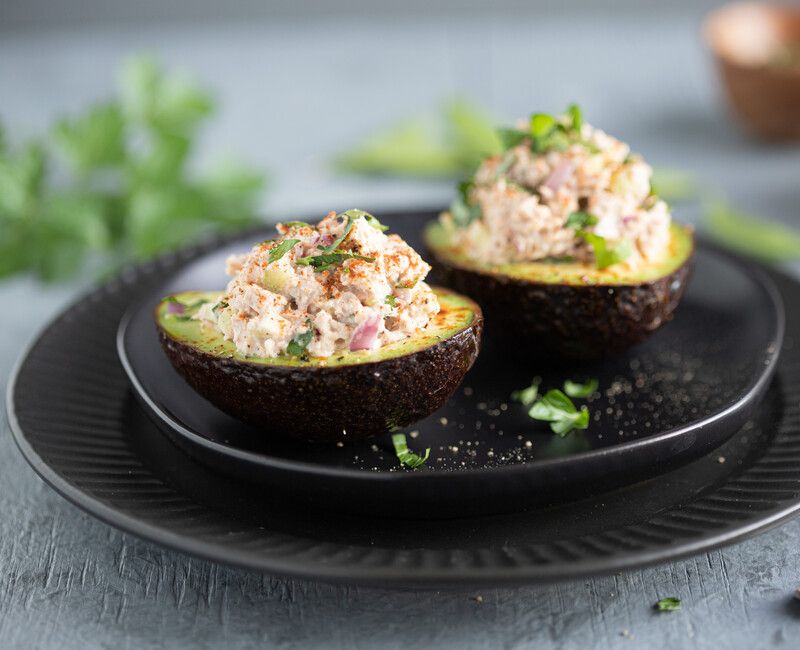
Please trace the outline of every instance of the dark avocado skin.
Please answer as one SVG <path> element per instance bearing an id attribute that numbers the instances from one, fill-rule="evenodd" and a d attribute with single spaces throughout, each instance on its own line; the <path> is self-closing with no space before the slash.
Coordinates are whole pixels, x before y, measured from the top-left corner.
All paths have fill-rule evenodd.
<path id="1" fill-rule="evenodd" d="M 428 258 L 434 267 L 432 275 L 437 283 L 469 296 L 479 303 L 486 315 L 486 346 L 491 352 L 505 354 L 511 353 L 549 360 L 564 359 L 589 360 L 612 356 L 644 340 L 671 318 L 687 286 L 693 266 L 691 253 L 681 266 L 671 273 L 660 278 L 638 284 L 600 285 L 575 285 L 542 283 L 483 273 L 453 265 L 429 247 Z"/>
<path id="2" fill-rule="evenodd" d="M 472 323 L 452 336 L 420 350 L 401 356 L 372 362 L 332 367 L 292 367 L 250 363 L 213 355 L 176 340 L 159 326 L 159 337 L 163 348 L 175 368 L 195 390 L 223 411 L 268 431 L 312 442 L 327 442 L 357 440 L 385 432 L 394 426 L 406 426 L 429 415 L 446 403 L 476 359 L 480 348 L 483 320 L 479 309 Z"/>

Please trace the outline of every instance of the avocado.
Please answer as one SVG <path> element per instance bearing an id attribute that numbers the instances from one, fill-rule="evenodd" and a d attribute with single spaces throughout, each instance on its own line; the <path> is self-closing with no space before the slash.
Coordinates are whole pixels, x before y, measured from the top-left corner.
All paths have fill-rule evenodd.
<path id="1" fill-rule="evenodd" d="M 691 229 L 672 223 L 669 253 L 659 262 L 630 272 L 620 265 L 600 269 L 585 263 L 548 261 L 490 265 L 473 261 L 450 245 L 450 230 L 439 222 L 431 222 L 426 228 L 424 235 L 437 282 L 468 294 L 478 302 L 485 311 L 487 324 L 486 342 L 499 351 L 511 351 L 539 358 L 597 359 L 615 354 L 643 340 L 670 319 L 684 292 L 691 273 L 694 244 Z"/>
<path id="2" fill-rule="evenodd" d="M 163 299 L 155 311 L 155 318 L 162 346 L 173 366 L 197 392 L 228 414 L 273 433 L 316 442 L 357 440 L 410 424 L 427 416 L 446 403 L 474 362 L 479 352 L 483 322 L 481 308 L 471 300 L 445 289 L 433 288 L 442 308 L 428 326 L 411 337 L 371 351 L 344 352 L 325 358 L 302 358 L 286 355 L 274 358 L 248 357 L 241 353 L 215 329 L 194 319 L 171 313 L 167 306 L 176 300 L 186 305 L 218 300 L 219 292 L 186 292 Z"/>

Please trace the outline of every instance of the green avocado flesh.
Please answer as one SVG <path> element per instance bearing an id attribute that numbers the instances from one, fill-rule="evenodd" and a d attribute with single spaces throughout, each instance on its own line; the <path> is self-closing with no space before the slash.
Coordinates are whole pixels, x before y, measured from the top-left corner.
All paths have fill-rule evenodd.
<path id="1" fill-rule="evenodd" d="M 600 269 L 588 264 L 576 262 L 526 262 L 492 265 L 475 261 L 451 245 L 451 231 L 438 222 L 431 222 L 425 229 L 425 242 L 429 249 L 440 258 L 463 269 L 535 283 L 569 285 L 611 285 L 616 286 L 642 284 L 670 275 L 682 266 L 693 253 L 693 238 L 691 230 L 674 222 L 671 226 L 671 239 L 668 252 L 659 262 L 631 271 L 622 264 Z"/>
<path id="2" fill-rule="evenodd" d="M 294 367 L 332 367 L 371 363 L 404 356 L 436 344 L 451 337 L 472 325 L 479 310 L 476 304 L 467 298 L 442 288 L 433 288 L 442 309 L 427 327 L 411 337 L 384 346 L 376 350 L 349 351 L 336 353 L 328 358 L 312 357 L 305 359 L 287 355 L 273 358 L 248 356 L 238 351 L 232 341 L 224 339 L 221 333 L 209 324 L 168 313 L 168 299 L 163 299 L 156 309 L 156 320 L 164 332 L 176 341 L 217 357 L 226 358 L 251 364 Z M 172 297 L 185 305 L 193 305 L 201 301 L 216 303 L 222 292 L 187 291 Z"/>

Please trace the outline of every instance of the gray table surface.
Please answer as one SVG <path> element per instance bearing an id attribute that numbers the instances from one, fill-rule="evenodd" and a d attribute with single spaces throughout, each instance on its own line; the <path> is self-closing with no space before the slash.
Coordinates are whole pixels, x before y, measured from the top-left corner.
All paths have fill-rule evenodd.
<path id="1" fill-rule="evenodd" d="M 216 86 L 225 110 L 204 138 L 203 153 L 228 149 L 273 170 L 272 187 L 264 206 L 265 214 L 321 214 L 331 208 L 438 205 L 448 200 L 449 184 L 392 181 L 372 182 L 334 176 L 325 165 L 326 157 L 389 120 L 430 109 L 453 95 L 468 96 L 508 119 L 539 107 L 553 110 L 577 98 L 584 105 L 590 120 L 625 138 L 656 164 L 684 167 L 744 207 L 775 218 L 797 222 L 799 155 L 797 149 L 764 147 L 741 135 L 721 111 L 708 59 L 699 42 L 697 15 L 632 12 L 611 17 L 599 15 L 526 16 L 508 15 L 371 18 L 284 19 L 246 24 L 169 24 L 15 31 L 0 29 L 0 114 L 19 138 L 37 131 L 58 113 L 78 107 L 109 89 L 118 60 L 127 52 L 148 49 Z M 740 544 L 673 564 L 561 585 L 451 592 L 417 592 L 315 584 L 225 567 L 169 551 L 117 531 L 80 512 L 46 487 L 24 463 L 5 426 L 0 437 L 0 648 L 277 647 L 403 647 L 413 643 L 428 647 L 577 648 L 598 647 L 747 648 L 800 646 L 800 606 L 791 596 L 800 585 L 800 522 L 795 521 Z M 10 368 L 33 333 L 78 293 L 79 285 L 44 287 L 26 278 L 0 284 L 0 303 L 9 306 L 0 320 L 0 381 L 5 389 Z M 654 613 L 652 603 L 664 596 L 680 596 L 684 610 L 667 614 Z M 682 217 L 691 220 L 697 216 L 688 207 Z"/>

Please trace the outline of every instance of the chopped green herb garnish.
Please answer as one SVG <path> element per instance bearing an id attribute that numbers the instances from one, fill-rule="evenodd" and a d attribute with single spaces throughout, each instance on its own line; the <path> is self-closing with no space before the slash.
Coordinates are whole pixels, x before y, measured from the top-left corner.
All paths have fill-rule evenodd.
<path id="1" fill-rule="evenodd" d="M 583 125 L 583 121 L 582 112 L 580 108 L 577 104 L 572 104 L 567 108 L 567 113 L 571 120 L 571 126 L 573 130 L 579 133 Z"/>
<path id="2" fill-rule="evenodd" d="M 359 255 L 347 252 L 337 252 L 333 253 L 325 253 L 320 255 L 303 257 L 296 260 L 297 265 L 309 265 L 314 267 L 315 271 L 320 272 L 327 270 L 333 266 L 337 266 L 350 259 L 356 259 L 370 262 L 374 262 L 376 258 Z"/>
<path id="3" fill-rule="evenodd" d="M 401 433 L 396 433 L 392 435 L 392 441 L 396 455 L 401 464 L 405 465 L 410 468 L 415 469 L 425 464 L 430 455 L 430 448 L 427 448 L 423 456 L 417 454 L 412 452 L 408 449 L 405 434 Z"/>
<path id="4" fill-rule="evenodd" d="M 517 129 L 501 128 L 497 130 L 497 134 L 501 142 L 504 149 L 507 150 L 517 146 L 531 135 L 528 133 Z"/>
<path id="5" fill-rule="evenodd" d="M 623 240 L 615 246 L 609 246 L 605 238 L 588 231 L 581 230 L 577 232 L 577 236 L 583 238 L 592 248 L 594 253 L 596 268 L 603 269 L 623 261 L 629 257 L 632 251 L 631 245 L 627 240 Z"/>
<path id="6" fill-rule="evenodd" d="M 303 221 L 299 221 L 295 220 L 295 221 L 282 222 L 281 225 L 288 228 L 311 227 L 313 227 L 308 223 Z"/>
<path id="7" fill-rule="evenodd" d="M 474 182 L 470 179 L 459 184 L 459 194 L 458 198 L 454 199 L 450 206 L 449 211 L 454 224 L 459 228 L 466 227 L 481 216 L 481 209 L 479 205 L 470 203 L 469 193 L 474 186 Z"/>
<path id="8" fill-rule="evenodd" d="M 569 397 L 576 398 L 586 398 L 593 394 L 597 389 L 599 385 L 599 381 L 595 378 L 590 378 L 583 384 L 569 380 L 565 380 L 564 385 L 564 391 Z"/>
<path id="9" fill-rule="evenodd" d="M 530 133 L 535 138 L 543 138 L 549 135 L 557 125 L 556 119 L 552 115 L 540 113 L 533 113 L 530 118 Z"/>
<path id="10" fill-rule="evenodd" d="M 395 306 L 396 308 L 396 297 L 391 294 L 388 294 L 385 298 L 385 304 L 387 304 L 394 308 Z"/>
<path id="11" fill-rule="evenodd" d="M 539 391 L 539 385 L 542 381 L 538 376 L 532 381 L 531 385 L 526 388 L 512 392 L 511 397 L 513 400 L 519 402 L 525 406 L 530 406 L 536 401 Z"/>
<path id="12" fill-rule="evenodd" d="M 338 238 L 337 238 L 328 246 L 319 248 L 326 253 L 330 253 L 336 250 L 340 244 L 344 241 L 352 229 L 353 224 L 356 218 L 359 217 L 346 213 L 342 213 L 342 215 L 347 215 L 347 222 L 344 229 Z"/>
<path id="13" fill-rule="evenodd" d="M 365 213 L 364 217 L 368 224 L 374 228 L 384 233 L 389 227 L 381 223 L 377 218 L 370 214 Z"/>
<path id="14" fill-rule="evenodd" d="M 654 607 L 659 611 L 673 611 L 681 609 L 682 604 L 680 599 L 673 597 L 668 597 L 660 600 L 656 603 Z"/>
<path id="15" fill-rule="evenodd" d="M 220 309 L 228 308 L 229 304 L 225 301 L 219 301 L 221 302 L 216 303 L 212 309 L 212 312 L 215 313 Z"/>
<path id="16" fill-rule="evenodd" d="M 305 354 L 307 346 L 309 345 L 313 338 L 313 328 L 310 327 L 310 321 L 306 320 L 309 326 L 308 330 L 293 337 L 287 346 L 287 353 L 293 356 L 300 356 Z"/>
<path id="17" fill-rule="evenodd" d="M 272 263 L 280 259 L 300 241 L 299 239 L 287 239 L 276 246 L 269 251 L 268 262 Z"/>
<path id="18" fill-rule="evenodd" d="M 509 152 L 505 154 L 495 173 L 495 180 L 497 180 L 505 175 L 514 164 L 516 161 L 516 156 L 513 152 Z"/>
<path id="19" fill-rule="evenodd" d="M 582 229 L 588 226 L 597 224 L 598 220 L 597 217 L 590 213 L 585 211 L 575 211 L 569 215 L 565 224 L 566 227 L 577 229 Z"/>
<path id="20" fill-rule="evenodd" d="M 558 389 L 551 389 L 538 401 L 534 403 L 529 412 L 529 416 L 535 419 L 549 422 L 552 431 L 563 438 L 574 429 L 587 429 L 589 422 L 589 412 L 586 406 L 582 406 L 579 411 L 568 396 Z"/>

